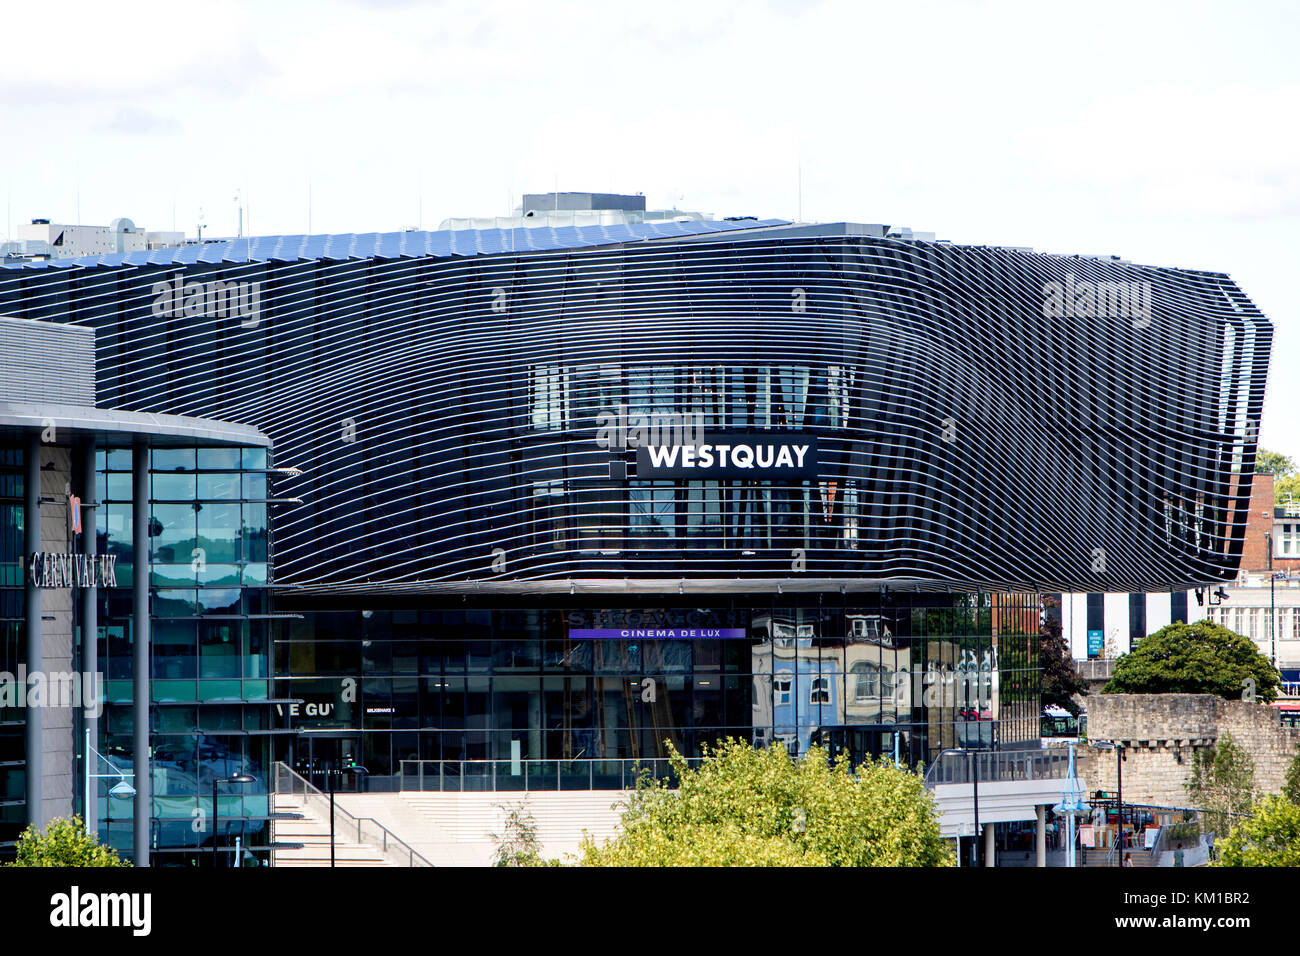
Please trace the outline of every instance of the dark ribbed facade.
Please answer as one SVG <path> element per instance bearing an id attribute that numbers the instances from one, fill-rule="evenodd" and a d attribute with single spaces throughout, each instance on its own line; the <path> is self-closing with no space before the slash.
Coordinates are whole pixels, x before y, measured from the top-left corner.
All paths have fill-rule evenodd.
<path id="1" fill-rule="evenodd" d="M 467 258 L 435 257 L 26 271 L 0 277 L 0 313 L 94 324 L 99 330 L 101 398 L 123 408 L 236 418 L 276 436 L 278 461 L 305 472 L 282 489 L 305 503 L 281 520 L 277 562 L 280 581 L 320 589 L 456 587 L 458 583 L 637 576 L 839 578 L 912 587 L 1135 591 L 1165 589 L 1231 577 L 1240 553 L 1271 327 L 1227 276 L 988 248 L 871 238 L 770 239 L 760 230 L 738 237 Z M 599 440 L 621 413 L 630 425 L 702 424 L 705 432 L 815 435 L 819 447 L 814 477 L 659 481 L 638 477 L 635 450 Z M 157 282 L 260 283 L 258 315 L 199 315 L 159 313 Z M 1146 287 L 1150 315 L 1086 315 L 1048 316 L 1046 286 L 1064 281 Z"/>
<path id="2" fill-rule="evenodd" d="M 1037 736 L 1037 592 L 1171 590 L 1232 577 L 1240 557 L 1272 327 L 1227 275 L 897 238 L 870 226 L 797 227 L 752 222 L 602 234 L 583 229 L 245 241 L 67 266 L 0 271 L 0 314 L 96 326 L 100 400 L 122 408 L 218 417 L 253 425 L 273 438 L 275 464 L 302 470 L 275 489 L 302 504 L 276 508 L 271 530 L 278 610 L 303 615 L 277 639 L 274 696 L 332 703 L 329 716 L 301 724 L 305 740 L 345 740 L 376 774 L 400 774 L 404 761 L 660 756 L 666 739 L 693 751 L 723 734 L 806 747 L 816 738 L 920 759 L 941 746 L 984 746 Z M 926 697 L 923 673 L 983 674 L 968 696 Z M 340 675 L 360 680 L 360 698 L 335 701 Z"/>

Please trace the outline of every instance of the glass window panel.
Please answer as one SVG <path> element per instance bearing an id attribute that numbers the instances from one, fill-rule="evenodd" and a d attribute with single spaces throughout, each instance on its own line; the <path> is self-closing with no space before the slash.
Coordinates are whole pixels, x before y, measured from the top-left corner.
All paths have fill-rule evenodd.
<path id="1" fill-rule="evenodd" d="M 201 614 L 240 614 L 240 590 L 236 588 L 232 589 L 206 588 L 198 590 L 198 600 Z"/>
<path id="2" fill-rule="evenodd" d="M 175 701 L 183 702 L 194 701 L 196 697 L 196 691 L 195 680 L 156 680 L 151 683 L 153 700 L 166 702 Z"/>
<path id="3" fill-rule="evenodd" d="M 156 590 L 153 596 L 153 613 L 155 617 L 183 617 L 197 615 L 198 607 L 197 591 L 192 590 Z"/>
<path id="4" fill-rule="evenodd" d="M 153 522 L 150 529 L 152 541 L 152 559 L 160 563 L 179 563 L 192 561 L 195 556 L 193 552 L 197 545 L 195 535 L 195 505 L 154 505 L 152 509 Z"/>
<path id="5" fill-rule="evenodd" d="M 237 587 L 241 584 L 241 570 L 239 565 L 206 563 L 200 570 L 198 583 L 202 585 Z"/>
<path id="6" fill-rule="evenodd" d="M 204 500 L 238 500 L 241 495 L 240 474 L 215 474 L 198 474 L 197 479 L 197 498 Z"/>
<path id="7" fill-rule="evenodd" d="M 123 564 L 131 564 L 133 560 L 133 530 L 132 507 L 128 504 L 103 505 L 100 510 L 102 514 L 106 530 L 106 538 L 99 542 L 100 553 L 116 555 L 118 564 L 118 583 L 122 586 L 121 569 Z"/>
<path id="8" fill-rule="evenodd" d="M 133 462 L 132 457 L 132 450 L 128 448 L 117 448 L 106 450 L 106 466 L 109 470 L 122 471 L 131 471 Z"/>
<path id="9" fill-rule="evenodd" d="M 195 567 L 193 563 L 183 564 L 164 564 L 158 563 L 151 566 L 151 582 L 153 587 L 171 588 L 193 586 L 197 583 Z"/>
<path id="10" fill-rule="evenodd" d="M 237 470 L 241 467 L 240 463 L 241 457 L 239 448 L 198 448 L 197 453 L 197 468 L 202 469 L 226 469 Z"/>
<path id="11" fill-rule="evenodd" d="M 202 701 L 230 700 L 239 700 L 242 695 L 241 680 L 201 680 L 199 684 L 198 699 Z M 235 712 L 236 721 L 239 715 Z"/>
<path id="12" fill-rule="evenodd" d="M 268 573 L 268 565 L 265 563 L 249 563 L 243 567 L 243 574 L 242 578 L 244 586 L 264 586 L 269 582 Z"/>
<path id="13" fill-rule="evenodd" d="M 155 679 L 191 679 L 197 676 L 196 632 L 194 622 L 160 620 L 153 623 L 151 634 L 153 661 L 153 671 Z"/>
<path id="14" fill-rule="evenodd" d="M 242 451 L 242 465 L 244 469 L 263 469 L 267 467 L 267 453 L 265 448 L 244 448 Z"/>
<path id="15" fill-rule="evenodd" d="M 224 504 L 205 502 L 199 506 L 197 521 L 198 547 L 203 549 L 206 562 L 231 563 L 241 559 L 241 507 L 237 504 Z"/>
<path id="16" fill-rule="evenodd" d="M 162 474 L 156 473 L 151 476 L 152 486 L 152 497 L 156 500 L 194 500 L 196 491 L 197 483 L 195 474 Z"/>
<path id="17" fill-rule="evenodd" d="M 267 495 L 267 476 L 262 473 L 244 473 L 242 477 L 242 489 L 243 497 L 250 500 L 265 499 Z"/>
<path id="18" fill-rule="evenodd" d="M 267 505 L 250 503 L 243 506 L 243 560 L 251 562 L 264 562 L 268 561 L 267 550 Z"/>
<path id="19" fill-rule="evenodd" d="M 105 494 L 105 500 L 120 501 L 131 501 L 133 497 L 132 476 L 128 473 L 108 473 L 104 482 Z"/>
<path id="20" fill-rule="evenodd" d="M 196 453 L 194 448 L 152 448 L 150 466 L 152 471 L 175 471 L 184 470 L 193 471 L 196 466 Z"/>
<path id="21" fill-rule="evenodd" d="M 241 662 L 240 621 L 205 621 L 200 623 L 199 634 L 200 665 L 199 676 L 204 678 L 221 677 L 239 677 L 241 673 Z"/>

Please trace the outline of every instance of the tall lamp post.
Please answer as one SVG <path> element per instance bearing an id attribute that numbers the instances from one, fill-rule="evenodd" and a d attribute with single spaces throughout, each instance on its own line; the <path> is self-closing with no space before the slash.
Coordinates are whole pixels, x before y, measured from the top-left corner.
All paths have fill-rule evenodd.
<path id="1" fill-rule="evenodd" d="M 135 776 L 124 772 L 95 749 L 91 742 L 91 730 L 87 727 L 85 734 L 85 820 L 92 820 L 91 809 L 97 801 L 97 793 L 91 780 L 118 778 L 118 783 L 109 789 L 109 796 L 121 798 L 135 796 L 135 789 L 127 780 Z M 97 774 L 92 772 L 93 766 L 92 755 L 105 763 L 115 772 L 109 774 Z"/>
<path id="2" fill-rule="evenodd" d="M 1075 742 L 1067 743 L 1069 755 L 1069 765 L 1065 788 L 1062 793 L 1062 801 L 1052 808 L 1054 813 L 1065 817 L 1067 822 L 1066 855 L 1068 868 L 1076 867 L 1075 844 L 1076 819 L 1090 813 L 1090 806 L 1082 799 L 1082 791 L 1075 768 Z"/>
<path id="3" fill-rule="evenodd" d="M 1122 867 L 1124 850 L 1123 843 L 1123 812 L 1122 789 L 1122 764 L 1126 758 L 1124 752 L 1124 744 L 1104 741 L 1099 741 L 1094 744 L 1098 749 L 1107 750 L 1115 750 L 1117 757 L 1117 805 L 1119 849 L 1117 853 L 1117 863 Z"/>
<path id="4" fill-rule="evenodd" d="M 241 772 L 233 776 L 224 778 L 214 778 L 212 785 L 213 803 L 213 868 L 217 868 L 219 831 L 218 823 L 219 819 L 218 788 L 219 784 L 224 783 L 238 784 L 242 785 L 255 782 L 254 777 Z"/>
<path id="5" fill-rule="evenodd" d="M 341 775 L 347 773 L 360 775 L 369 773 L 365 768 L 356 764 L 340 768 L 330 768 L 327 772 L 329 804 L 330 850 L 330 868 L 335 867 L 335 789 L 334 780 L 336 774 Z"/>
<path id="6" fill-rule="evenodd" d="M 973 813 L 975 833 L 974 839 L 975 859 L 975 866 L 978 867 L 981 863 L 981 837 L 979 819 L 978 786 L 978 766 L 974 759 L 976 751 L 968 749 L 945 749 L 939 753 L 937 759 L 941 761 L 946 756 L 952 754 L 965 754 L 967 758 L 967 765 L 968 775 L 971 779 L 973 788 Z M 960 856 L 960 831 L 957 838 L 958 844 L 958 851 Z"/>

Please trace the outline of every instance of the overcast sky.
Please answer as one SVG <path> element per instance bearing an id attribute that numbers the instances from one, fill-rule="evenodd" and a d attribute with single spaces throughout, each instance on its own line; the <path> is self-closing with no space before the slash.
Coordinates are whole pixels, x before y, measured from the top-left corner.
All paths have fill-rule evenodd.
<path id="1" fill-rule="evenodd" d="M 34 217 L 102 224 L 124 214 L 144 227 L 195 231 L 201 212 L 207 235 L 234 235 L 239 192 L 251 231 L 262 234 L 435 228 L 447 216 L 505 215 L 523 192 L 570 190 L 643 191 L 649 203 L 712 213 L 905 224 L 958 242 L 1023 245 L 1051 252 L 1117 254 L 1139 262 L 1229 272 L 1278 327 L 1261 442 L 1300 459 L 1300 290 L 1294 277 L 1300 246 L 1300 7 L 1293 3 L 1144 3 L 710 2 L 594 3 L 364 0 L 189 4 L 135 0 L 128 5 L 67 3 L 7 7 L 0 36 L 0 187 L 8 191 L 2 232 Z"/>

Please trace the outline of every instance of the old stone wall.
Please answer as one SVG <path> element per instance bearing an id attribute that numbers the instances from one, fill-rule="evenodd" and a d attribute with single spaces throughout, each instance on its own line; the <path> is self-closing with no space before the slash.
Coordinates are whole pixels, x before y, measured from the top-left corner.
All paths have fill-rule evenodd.
<path id="1" fill-rule="evenodd" d="M 1225 700 L 1212 695 L 1186 694 L 1142 694 L 1138 695 L 1099 695 L 1088 698 L 1088 741 L 1104 741 L 1124 744 L 1127 756 L 1122 769 L 1124 802 L 1183 807 L 1191 805 L 1184 785 L 1191 776 L 1194 753 L 1213 746 L 1225 732 L 1255 759 L 1255 785 L 1261 794 L 1279 792 L 1289 765 L 1300 749 L 1300 730 L 1282 726 L 1277 710 L 1261 703 Z M 1115 752 L 1087 745 L 1081 748 L 1080 772 L 1093 790 L 1117 790 L 1117 758 Z"/>
<path id="2" fill-rule="evenodd" d="M 42 728 L 44 758 L 42 791 L 45 804 L 45 817 L 68 816 L 73 812 L 76 771 L 75 738 L 78 715 L 73 708 L 48 706 L 44 709 Z M 71 478 L 70 450 L 66 447 L 41 445 L 41 547 L 45 552 L 64 553 L 71 551 L 68 529 L 68 496 Z M 72 590 L 64 588 L 53 588 L 42 591 L 42 643 L 43 669 L 46 675 L 72 673 L 74 664 L 73 603 Z"/>

